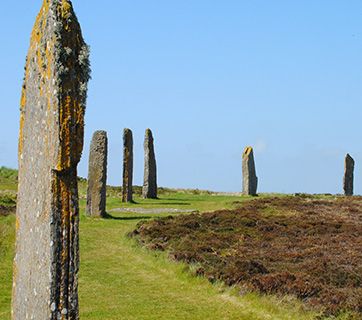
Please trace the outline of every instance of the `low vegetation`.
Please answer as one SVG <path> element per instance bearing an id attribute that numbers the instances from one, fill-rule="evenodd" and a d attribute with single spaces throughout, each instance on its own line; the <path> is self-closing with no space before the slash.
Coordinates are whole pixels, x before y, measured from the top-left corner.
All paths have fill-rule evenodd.
<path id="1" fill-rule="evenodd" d="M 169 213 L 140 213 L 142 208 L 155 209 L 181 209 L 187 211 L 205 212 L 218 211 L 221 216 L 215 215 L 214 221 L 220 223 L 219 230 L 213 229 L 213 239 L 207 240 L 213 250 L 217 248 L 217 234 L 225 234 L 225 242 L 232 233 L 227 226 L 224 216 L 233 217 L 224 209 L 241 210 L 240 218 L 243 223 L 239 229 L 234 229 L 234 236 L 245 234 L 244 241 L 251 241 L 250 251 L 256 249 L 257 241 L 256 235 L 263 231 L 251 225 L 260 218 L 266 226 L 268 217 L 276 223 L 280 217 L 281 223 L 291 216 L 298 216 L 300 209 L 288 208 L 284 203 L 269 200 L 270 195 L 262 195 L 254 202 L 248 203 L 252 198 L 215 194 L 207 191 L 162 189 L 158 200 L 145 200 L 140 198 L 140 188 L 136 189 L 135 204 L 122 204 L 120 200 L 120 187 L 107 187 L 108 219 L 91 219 L 84 215 L 86 188 L 86 180 L 79 179 L 81 215 L 80 232 L 81 260 L 79 280 L 80 312 L 81 319 L 94 320 L 142 319 L 149 320 L 192 319 L 263 320 L 267 319 L 292 320 L 337 319 L 313 310 L 308 310 L 305 305 L 288 293 L 293 293 L 289 288 L 282 291 L 276 291 L 248 282 L 251 286 L 242 287 L 238 278 L 228 280 L 226 275 L 231 270 L 226 268 L 224 277 L 217 273 L 219 255 L 214 254 L 215 261 L 208 265 L 202 261 L 186 264 L 189 252 L 181 242 L 186 242 L 206 227 L 203 223 L 199 229 L 192 224 L 204 215 L 198 214 L 173 214 L 171 219 Z M 17 182 L 17 171 L 4 168 L 0 172 L 0 203 L 8 208 L 6 215 L 0 215 L 0 320 L 11 320 L 10 310 L 12 279 L 12 261 L 14 254 L 15 230 L 15 209 Z M 170 239 L 156 239 L 157 232 L 151 230 L 157 226 L 162 234 L 167 231 L 159 226 L 160 221 L 171 227 L 170 231 L 175 232 Z M 174 226 L 181 223 L 185 218 L 188 226 L 179 229 L 189 232 L 190 237 L 181 233 L 178 240 L 173 236 L 177 234 Z M 255 264 L 255 269 L 265 267 L 269 273 L 259 274 L 265 276 L 273 274 L 273 269 L 264 261 L 255 259 L 260 265 Z M 200 241 L 195 238 L 195 242 L 190 244 L 201 255 L 207 258 L 207 249 L 199 250 L 202 246 Z M 142 247 L 133 239 L 126 236 L 136 229 L 140 230 L 137 236 L 148 248 Z M 341 199 L 341 209 L 348 205 L 351 210 L 359 210 L 359 199 L 353 200 L 351 207 Z M 220 253 L 224 257 L 232 256 L 237 245 L 231 246 Z M 253 211 L 254 217 L 242 218 L 243 210 Z M 358 261 L 358 255 L 346 261 L 354 266 Z M 320 196 L 320 201 L 333 201 L 333 196 Z M 342 283 L 353 283 L 357 278 L 351 275 Z M 241 270 L 252 260 L 251 252 L 246 258 Z M 352 211 L 341 215 L 343 221 L 351 218 Z M 211 224 L 205 231 L 204 240 L 211 235 Z M 346 265 L 342 260 L 346 253 L 334 262 Z M 345 313 L 337 318 L 346 319 L 352 316 Z M 278 293 L 280 295 L 265 295 L 257 292 Z M 310 201 L 317 201 L 314 195 L 310 200 L 308 195 L 302 195 Z M 128 212 L 112 209 L 127 208 Z M 279 201 L 283 200 L 286 196 L 278 195 Z M 360 247 L 360 243 L 356 242 L 354 249 Z M 326 215 L 330 207 L 324 206 Z M 214 213 L 207 213 L 203 219 L 210 216 Z M 265 233 L 272 237 L 276 232 Z M 170 261 L 170 255 L 178 262 Z M 349 239 L 345 248 L 349 250 Z M 338 230 L 345 230 L 345 224 Z M 263 286 L 270 282 L 262 281 Z M 147 220 L 149 224 L 139 223 Z M 234 267 L 240 267 L 235 261 Z M 195 273 L 203 277 L 194 277 Z M 229 274 L 237 275 L 236 271 Z M 328 307 L 331 315 L 333 310 Z M 132 212 L 132 208 L 139 209 Z M 147 248 L 164 250 L 150 250 Z"/>
<path id="2" fill-rule="evenodd" d="M 223 210 L 209 213 L 167 217 L 151 221 L 141 222 L 133 233 L 146 247 L 155 250 L 167 251 L 172 259 L 188 263 L 195 274 L 205 276 L 210 282 L 221 281 L 232 286 L 237 285 L 241 293 L 256 291 L 263 294 L 294 295 L 312 307 L 321 309 L 325 315 L 336 315 L 350 313 L 350 318 L 361 319 L 362 312 L 362 198 L 340 198 L 323 200 L 305 197 L 266 198 L 247 202 L 234 210 Z"/>
<path id="3" fill-rule="evenodd" d="M 7 216 L 15 211 L 16 203 L 17 176 L 17 170 L 10 169 L 5 167 L 0 167 L 0 187 L 1 185 L 0 192 L 0 216 Z"/>

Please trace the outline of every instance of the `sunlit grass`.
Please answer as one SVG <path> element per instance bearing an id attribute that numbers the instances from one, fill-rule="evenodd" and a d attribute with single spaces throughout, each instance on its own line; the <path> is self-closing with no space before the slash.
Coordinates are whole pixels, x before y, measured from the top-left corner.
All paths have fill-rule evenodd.
<path id="1" fill-rule="evenodd" d="M 84 215 L 86 184 L 80 182 L 81 210 L 80 237 L 81 257 L 79 287 L 81 319 L 107 320 L 118 319 L 153 319 L 157 320 L 188 319 L 229 319 L 248 320 L 283 319 L 298 320 L 313 319 L 316 314 L 305 312 L 301 303 L 291 298 L 263 297 L 254 294 L 243 296 L 234 288 L 228 288 L 221 284 L 211 284 L 206 279 L 193 276 L 186 265 L 170 261 L 166 254 L 151 252 L 138 245 L 134 239 L 130 239 L 127 234 L 135 229 L 138 222 L 143 219 L 150 219 L 168 214 L 149 214 L 110 212 L 113 218 L 103 219 L 92 219 Z M 250 200 L 250 197 L 239 197 L 224 195 L 214 195 L 197 192 L 173 192 L 162 194 L 158 200 L 145 200 L 136 195 L 134 204 L 122 204 L 118 195 L 119 189 L 115 188 L 109 192 L 107 208 L 109 212 L 115 208 L 175 208 L 203 212 L 226 208 L 235 208 L 240 201 Z M 12 261 L 14 252 L 15 228 L 15 216 L 0 217 L 0 320 L 10 320 L 12 276 Z M 0 186 L 0 190 L 16 190 L 16 184 L 8 181 Z M 14 175 L 9 178 L 14 182 Z"/>

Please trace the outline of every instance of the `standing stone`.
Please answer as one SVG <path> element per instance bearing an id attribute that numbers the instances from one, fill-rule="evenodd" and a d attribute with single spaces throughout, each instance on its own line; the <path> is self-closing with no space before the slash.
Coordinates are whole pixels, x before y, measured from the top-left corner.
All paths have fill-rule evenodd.
<path id="1" fill-rule="evenodd" d="M 88 178 L 87 201 L 86 214 L 90 216 L 104 217 L 106 213 L 106 191 L 107 169 L 107 146 L 108 142 L 107 137 L 107 133 L 104 131 L 96 131 L 93 136 L 90 149 L 89 162 Z"/>
<path id="2" fill-rule="evenodd" d="M 133 202 L 133 191 L 132 187 L 133 179 L 133 140 L 132 131 L 128 128 L 124 129 L 123 138 L 123 179 L 122 198 L 122 202 Z"/>
<path id="3" fill-rule="evenodd" d="M 352 196 L 353 194 L 354 166 L 355 163 L 352 157 L 348 154 L 347 154 L 345 158 L 345 164 L 344 179 L 343 184 L 344 184 L 343 188 L 344 190 L 344 194 L 347 196 Z"/>
<path id="4" fill-rule="evenodd" d="M 143 198 L 157 199 L 157 172 L 155 155 L 154 148 L 154 141 L 151 129 L 147 129 L 145 134 L 144 149 L 145 158 L 144 161 L 144 179 L 143 190 L 142 195 L 143 193 Z"/>
<path id="5" fill-rule="evenodd" d="M 21 101 L 19 149 L 19 180 L 16 225 L 16 251 L 14 262 L 12 310 L 12 320 L 34 319 L 39 320 L 73 320 L 79 318 L 78 305 L 79 235 L 78 229 L 79 221 L 77 170 L 83 147 L 84 116 L 87 88 L 90 72 L 88 56 L 89 50 L 82 37 L 81 30 L 70 1 L 66 0 L 45 0 L 37 17 L 33 30 L 25 68 L 25 75 Z"/>
<path id="6" fill-rule="evenodd" d="M 255 165 L 253 153 L 253 148 L 251 147 L 246 147 L 243 153 L 242 160 L 243 183 L 243 194 L 256 196 L 257 194 L 257 187 L 258 179 L 256 175 Z"/>

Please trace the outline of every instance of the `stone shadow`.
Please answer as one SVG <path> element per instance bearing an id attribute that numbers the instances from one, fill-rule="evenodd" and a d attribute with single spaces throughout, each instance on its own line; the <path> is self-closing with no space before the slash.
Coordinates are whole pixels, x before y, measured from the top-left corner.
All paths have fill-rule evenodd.
<path id="1" fill-rule="evenodd" d="M 122 221 L 131 220 L 145 220 L 155 218 L 155 216 L 150 216 L 144 215 L 146 216 L 141 216 L 123 217 L 117 217 L 110 214 L 106 212 L 104 216 L 103 217 L 104 219 L 119 220 L 124 220 Z"/>

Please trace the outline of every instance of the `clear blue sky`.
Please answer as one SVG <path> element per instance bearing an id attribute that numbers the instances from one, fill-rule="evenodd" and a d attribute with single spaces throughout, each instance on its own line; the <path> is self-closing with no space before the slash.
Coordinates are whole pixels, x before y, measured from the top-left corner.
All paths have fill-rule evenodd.
<path id="1" fill-rule="evenodd" d="M 254 145 L 260 192 L 342 192 L 343 162 L 347 151 L 356 159 L 355 191 L 362 194 L 362 0 L 309 0 L 297 1 L 283 0 L 166 0 L 144 1 L 106 0 L 74 0 L 73 4 L 83 29 L 84 37 L 91 47 L 92 75 L 86 117 L 85 149 L 78 173 L 86 177 L 89 143 L 93 130 L 107 129 L 109 137 L 109 184 L 119 185 L 121 180 L 122 146 L 122 131 L 125 126 L 133 129 L 135 145 L 135 183 L 141 185 L 143 172 L 143 143 L 144 129 L 150 127 L 154 131 L 159 173 L 159 184 L 163 186 L 200 188 L 222 191 L 239 191 L 241 187 L 241 153 L 245 145 Z M 2 43 L 0 54 L 1 67 L 0 80 L 1 96 L 0 165 L 17 167 L 17 147 L 20 93 L 24 64 L 33 22 L 41 4 L 41 0 L 19 0 L 2 2 L 0 26 Z"/>

